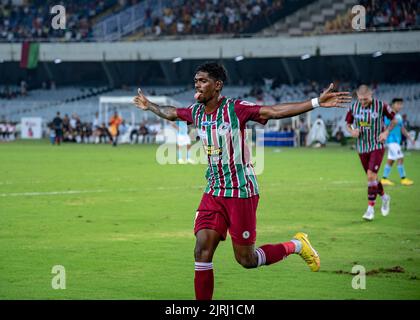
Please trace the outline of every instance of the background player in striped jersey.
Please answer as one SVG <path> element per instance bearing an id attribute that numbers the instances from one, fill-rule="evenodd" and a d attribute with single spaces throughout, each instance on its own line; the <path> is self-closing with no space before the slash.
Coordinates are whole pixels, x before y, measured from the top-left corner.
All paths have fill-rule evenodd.
<path id="1" fill-rule="evenodd" d="M 413 181 L 407 178 L 406 179 L 406 175 L 404 165 L 404 155 L 401 149 L 402 133 L 407 139 L 411 143 L 415 143 L 404 126 L 402 117 L 400 113 L 403 106 L 403 98 L 394 98 L 391 105 L 393 110 L 396 114 L 395 117 L 397 121 L 396 125 L 390 133 L 386 141 L 388 149 L 387 164 L 386 162 L 381 183 L 384 185 L 394 185 L 394 183 L 390 180 L 388 178 L 392 168 L 394 161 L 397 161 L 397 166 L 398 170 L 401 180 L 401 184 L 407 186 L 412 185 Z M 389 125 L 390 122 L 389 119 L 385 119 L 385 125 Z"/>
<path id="2" fill-rule="evenodd" d="M 195 255 L 195 276 L 194 280 L 196 299 L 212 299 L 214 283 L 212 259 L 219 242 L 226 239 L 227 230 L 230 234 L 236 259 L 244 268 L 254 268 L 275 263 L 294 253 L 299 254 L 306 262 L 312 271 L 319 271 L 320 261 L 318 254 L 310 245 L 307 235 L 301 232 L 297 233 L 291 241 L 277 244 L 267 244 L 255 249 L 256 233 L 256 214 L 259 198 L 258 186 L 249 151 L 246 146 L 244 130 L 248 121 L 255 121 L 265 125 L 268 120 L 295 116 L 311 110 L 315 107 L 337 107 L 352 100 L 347 92 L 332 92 L 333 84 L 318 98 L 302 102 L 280 104 L 272 106 L 263 106 L 222 96 L 221 92 L 227 77 L 223 66 L 213 62 L 198 66 L 194 79 L 196 92 L 195 97 L 196 102 L 188 108 L 176 108 L 172 106 L 159 106 L 149 101 L 140 91 L 138 96 L 134 98 L 135 105 L 144 110 L 148 110 L 165 119 L 173 121 L 180 119 L 194 125 L 197 129 L 207 155 L 208 165 L 206 176 L 208 183 L 196 214 L 194 232 L 196 236 Z"/>
<path id="3" fill-rule="evenodd" d="M 396 124 L 394 118 L 395 114 L 389 106 L 382 102 L 372 97 L 372 92 L 369 87 L 365 85 L 361 85 L 357 91 L 357 101 L 350 107 L 346 116 L 347 128 L 353 137 L 357 138 L 357 150 L 368 180 L 368 207 L 363 217 L 366 220 L 370 221 L 374 219 L 374 207 L 377 195 L 381 195 L 382 199 L 381 213 L 385 216 L 389 214 L 391 197 L 384 192 L 383 185 L 378 180 L 377 176 L 384 154 L 384 144 L 390 132 Z M 383 120 L 384 116 L 392 120 L 389 126 L 385 127 Z"/>

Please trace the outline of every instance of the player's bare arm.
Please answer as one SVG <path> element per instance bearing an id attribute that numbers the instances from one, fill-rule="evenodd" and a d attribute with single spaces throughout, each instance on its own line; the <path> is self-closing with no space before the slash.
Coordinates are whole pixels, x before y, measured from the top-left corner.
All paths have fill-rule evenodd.
<path id="1" fill-rule="evenodd" d="M 133 100 L 134 104 L 140 109 L 146 111 L 148 110 L 152 112 L 158 116 L 162 118 L 170 121 L 174 121 L 177 120 L 177 116 L 176 107 L 172 106 L 160 106 L 148 100 L 141 90 L 142 89 L 138 89 L 138 94 Z"/>
<path id="2" fill-rule="evenodd" d="M 351 135 L 354 138 L 358 138 L 360 133 L 359 129 L 353 129 L 353 126 L 351 124 L 347 124 L 347 126 L 346 126 L 348 131 Z"/>
<path id="3" fill-rule="evenodd" d="M 306 100 L 308 101 L 293 103 L 285 103 L 272 106 L 265 106 L 260 109 L 260 114 L 261 118 L 266 119 L 279 119 L 283 118 L 292 117 L 306 112 L 314 109 L 314 106 L 312 100 Z M 324 91 L 318 99 L 318 103 L 320 107 L 328 108 L 337 107 L 346 107 L 344 104 L 351 102 L 351 97 L 349 92 L 332 92 L 335 86 L 331 83 L 328 89 Z"/>
<path id="4" fill-rule="evenodd" d="M 394 117 L 391 122 L 389 126 L 379 135 L 379 141 L 381 142 L 385 142 L 390 132 L 398 123 L 397 119 Z"/>
<path id="5" fill-rule="evenodd" d="M 412 143 L 414 143 L 414 141 L 411 137 L 409 133 L 405 127 L 402 127 L 401 131 L 402 133 L 407 139 L 408 140 Z"/>

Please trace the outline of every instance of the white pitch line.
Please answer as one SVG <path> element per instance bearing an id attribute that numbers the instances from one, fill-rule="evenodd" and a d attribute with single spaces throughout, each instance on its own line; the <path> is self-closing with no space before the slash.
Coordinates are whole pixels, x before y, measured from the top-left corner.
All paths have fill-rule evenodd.
<path id="1" fill-rule="evenodd" d="M 96 193 L 107 192 L 104 190 L 88 190 L 84 191 L 78 190 L 71 190 L 67 191 L 63 191 L 45 192 L 35 192 L 15 193 L 4 193 L 0 194 L 1 197 L 5 197 L 9 196 L 13 197 L 18 196 L 36 196 L 57 195 L 77 194 L 88 193 Z"/>
<path id="2" fill-rule="evenodd" d="M 95 190 L 74 190 L 62 191 L 40 192 L 33 192 L 11 193 L 0 193 L 0 197 L 17 197 L 24 196 L 22 197 L 31 196 L 39 196 L 64 195 L 83 194 L 96 193 L 119 192 L 136 192 L 156 190 L 161 191 L 175 190 L 196 189 L 201 189 L 205 187 L 204 183 L 203 185 L 199 186 L 186 187 L 184 186 L 164 187 L 142 188 L 119 189 L 113 190 L 107 190 L 103 189 Z M 262 188 L 271 187 L 285 186 L 285 183 L 271 183 L 273 184 L 260 185 Z M 351 184 L 356 183 L 355 181 L 333 181 L 332 184 Z"/>
<path id="3" fill-rule="evenodd" d="M 0 193 L 0 197 L 15 197 L 24 196 L 22 197 L 29 196 L 39 196 L 62 195 L 82 194 L 95 193 L 119 192 L 137 192 L 155 190 L 163 191 L 174 190 L 187 189 L 184 187 L 180 187 L 176 186 L 174 187 L 168 187 L 146 188 L 135 188 L 127 189 L 105 190 L 74 190 L 62 191 L 40 192 L 34 192 L 12 193 Z M 189 187 L 194 189 L 199 188 L 203 188 L 203 186 L 197 186 L 193 187 Z"/>

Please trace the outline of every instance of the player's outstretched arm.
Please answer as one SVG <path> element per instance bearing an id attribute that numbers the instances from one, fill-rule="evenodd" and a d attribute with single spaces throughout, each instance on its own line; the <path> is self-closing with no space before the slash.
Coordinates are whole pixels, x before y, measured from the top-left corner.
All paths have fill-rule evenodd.
<path id="1" fill-rule="evenodd" d="M 138 94 L 133 100 L 134 104 L 140 109 L 145 111 L 148 110 L 154 113 L 158 116 L 162 118 L 170 121 L 174 121 L 177 120 L 177 116 L 176 107 L 172 106 L 160 106 L 154 103 L 147 99 L 140 88 L 138 90 Z"/>
<path id="2" fill-rule="evenodd" d="M 322 93 L 320 97 L 315 99 L 309 100 L 303 102 L 289 103 L 285 103 L 272 106 L 265 106 L 260 109 L 260 114 L 261 118 L 266 119 L 279 119 L 283 118 L 292 117 L 306 112 L 318 107 L 330 108 L 333 107 L 347 107 L 343 104 L 351 102 L 351 97 L 349 92 L 332 92 L 335 86 L 331 83 L 329 87 Z"/>

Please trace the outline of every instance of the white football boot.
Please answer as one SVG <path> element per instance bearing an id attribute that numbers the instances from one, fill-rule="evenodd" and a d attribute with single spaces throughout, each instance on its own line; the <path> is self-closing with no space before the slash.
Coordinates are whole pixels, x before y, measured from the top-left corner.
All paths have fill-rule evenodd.
<path id="1" fill-rule="evenodd" d="M 387 216 L 389 214 L 390 210 L 390 205 L 391 197 L 387 194 L 386 194 L 382 197 L 382 201 L 381 212 L 383 216 Z"/>
<path id="2" fill-rule="evenodd" d="M 364 215 L 363 214 L 363 219 L 367 220 L 368 221 L 372 221 L 374 218 L 374 208 L 372 206 L 368 206 L 368 207 Z"/>

